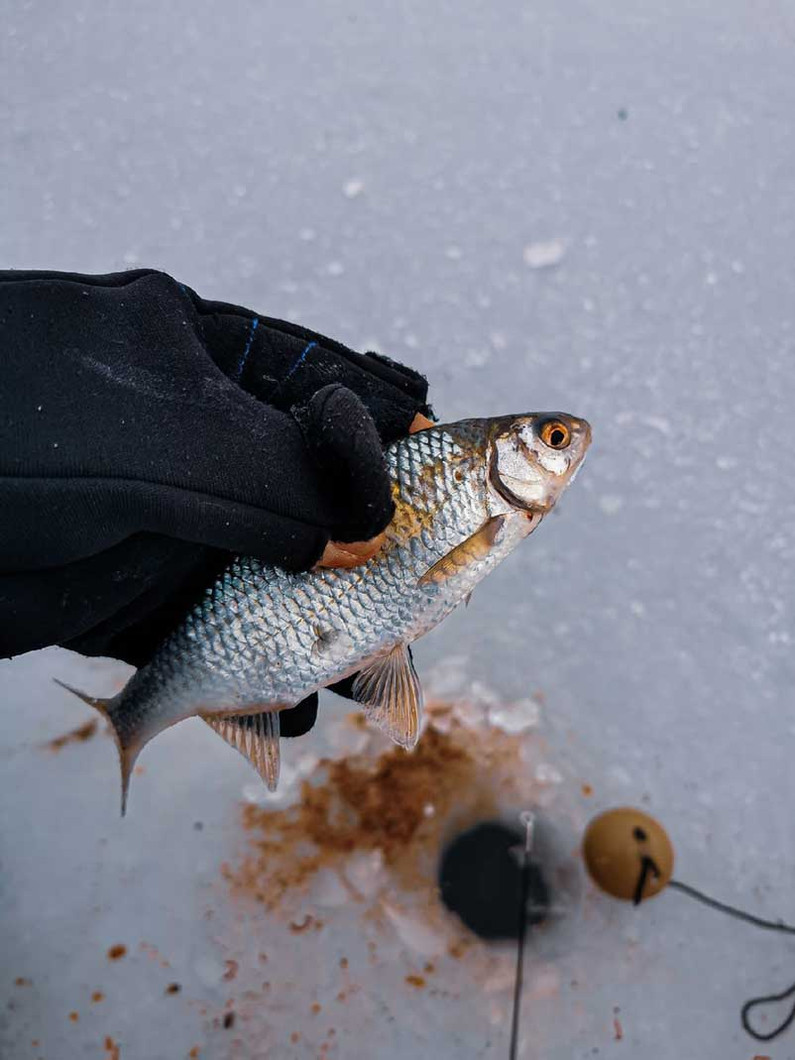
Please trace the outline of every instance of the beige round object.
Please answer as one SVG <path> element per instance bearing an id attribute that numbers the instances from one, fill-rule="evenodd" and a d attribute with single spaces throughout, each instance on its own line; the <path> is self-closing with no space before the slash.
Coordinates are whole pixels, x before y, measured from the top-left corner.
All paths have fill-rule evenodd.
<path id="1" fill-rule="evenodd" d="M 583 843 L 583 856 L 588 873 L 599 888 L 615 898 L 638 902 L 658 894 L 671 879 L 674 865 L 674 850 L 667 833 L 654 818 L 635 808 L 623 807 L 604 812 L 592 820 L 586 830 Z"/>

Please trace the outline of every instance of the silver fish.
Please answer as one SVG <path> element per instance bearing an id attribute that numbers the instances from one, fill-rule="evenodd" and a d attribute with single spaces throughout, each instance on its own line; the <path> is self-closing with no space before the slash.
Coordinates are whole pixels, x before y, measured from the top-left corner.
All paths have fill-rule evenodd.
<path id="1" fill-rule="evenodd" d="M 108 718 L 118 745 L 122 775 L 122 814 L 134 763 L 144 745 L 165 728 L 197 714 L 249 760 L 273 791 L 279 773 L 279 711 L 294 706 L 315 690 L 356 673 L 352 697 L 363 705 L 366 716 L 399 744 L 410 749 L 419 739 L 424 699 L 408 646 L 447 616 L 540 522 L 575 476 L 591 441 L 589 423 L 562 413 L 532 413 L 434 426 L 394 443 L 385 454 L 396 509 L 381 550 L 364 565 L 351 569 L 317 569 L 302 573 L 288 572 L 246 557 L 236 557 L 182 624 L 112 700 L 101 700 L 64 685 Z"/>

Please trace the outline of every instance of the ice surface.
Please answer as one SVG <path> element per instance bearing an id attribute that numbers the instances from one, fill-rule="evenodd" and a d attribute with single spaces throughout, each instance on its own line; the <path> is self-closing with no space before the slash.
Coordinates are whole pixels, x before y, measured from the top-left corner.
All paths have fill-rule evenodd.
<path id="1" fill-rule="evenodd" d="M 795 260 L 793 6 L 782 3 L 542 4 L 411 0 L 406 4 L 240 4 L 109 2 L 95 10 L 84 5 L 5 4 L 0 35 L 0 259 L 6 266 L 103 272 L 141 264 L 164 268 L 203 294 L 297 321 L 355 346 L 364 335 L 429 375 L 436 412 L 445 419 L 543 407 L 588 416 L 596 439 L 586 467 L 554 516 L 414 656 L 430 697 L 458 697 L 472 724 L 525 699 L 541 704 L 540 724 L 515 735 L 540 745 L 523 759 L 529 779 L 541 761 L 557 772 L 544 812 L 569 853 L 590 814 L 615 803 L 638 804 L 661 817 L 674 838 L 680 877 L 763 914 L 793 919 L 793 608 L 795 600 Z M 252 771 L 199 722 L 178 726 L 144 751 L 125 822 L 118 821 L 118 765 L 106 735 L 53 753 L 44 744 L 89 719 L 89 710 L 53 687 L 51 675 L 100 692 L 122 669 L 53 652 L 0 667 L 2 1057 L 60 1057 L 105 1057 L 104 1036 L 122 1042 L 122 1057 L 212 1056 L 290 1058 L 319 1055 L 321 1030 L 329 1056 L 503 1056 L 510 987 L 482 953 L 450 960 L 424 990 L 404 982 L 424 967 L 405 939 L 388 920 L 373 954 L 366 945 L 365 904 L 348 904 L 326 880 L 330 924 L 295 936 L 263 908 L 251 922 L 228 897 L 219 866 L 241 855 L 240 803 Z M 795 1037 L 758 1047 L 741 1032 L 737 1011 L 745 997 L 778 991 L 793 979 L 791 946 L 666 894 L 637 911 L 599 899 L 583 884 L 583 897 L 543 936 L 529 962 L 524 1057 L 544 1059 L 792 1056 Z M 324 734 L 349 708 L 328 696 L 319 727 L 295 756 L 327 754 Z M 214 1024 L 233 998 L 240 1014 L 233 1031 Z M 215 975 L 229 955 L 241 964 L 235 984 Z M 110 965 L 104 954 L 114 942 L 127 942 L 128 957 Z M 153 961 L 138 943 L 156 943 L 171 967 Z M 173 999 L 162 992 L 176 978 L 184 989 Z"/>

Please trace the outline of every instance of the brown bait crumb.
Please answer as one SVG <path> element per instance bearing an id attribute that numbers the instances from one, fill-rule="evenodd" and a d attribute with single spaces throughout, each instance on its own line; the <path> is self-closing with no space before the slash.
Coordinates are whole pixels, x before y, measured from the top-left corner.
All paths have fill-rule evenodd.
<path id="1" fill-rule="evenodd" d="M 26 977 L 17 977 L 15 980 L 15 985 L 18 987 L 26 987 L 32 985 L 32 980 Z"/>
<path id="2" fill-rule="evenodd" d="M 426 974 L 433 974 L 435 971 L 435 965 L 431 962 L 427 962 L 423 969 Z"/>
<path id="3" fill-rule="evenodd" d="M 198 1046 L 194 1046 L 189 1052 L 188 1057 L 189 1055 L 190 1060 L 195 1060 L 199 1055 L 200 1051 Z"/>
<path id="4" fill-rule="evenodd" d="M 447 952 L 450 957 L 456 960 L 461 960 L 472 946 L 472 942 L 468 939 L 464 939 L 462 938 L 450 944 L 447 949 Z"/>
<path id="5" fill-rule="evenodd" d="M 229 981 L 234 980 L 237 974 L 239 965 L 237 961 L 232 959 L 227 959 L 225 962 L 225 971 L 222 976 L 222 980 Z"/>
<path id="6" fill-rule="evenodd" d="M 94 991 L 91 996 L 91 1002 L 98 1003 L 103 1001 L 105 996 L 103 992 L 99 991 Z"/>
<path id="7" fill-rule="evenodd" d="M 339 966 L 342 970 L 349 968 L 349 962 L 346 957 L 342 957 L 339 962 Z"/>
<path id="8" fill-rule="evenodd" d="M 49 741 L 46 746 L 55 753 L 68 744 L 86 742 L 94 736 L 98 727 L 98 721 L 95 719 L 91 719 L 79 727 Z"/>
<path id="9" fill-rule="evenodd" d="M 235 1013 L 231 1011 L 225 1014 L 223 1020 L 223 1025 L 224 1029 L 229 1029 L 233 1028 L 235 1021 Z"/>
<path id="10" fill-rule="evenodd" d="M 110 1036 L 106 1036 L 104 1040 L 104 1045 L 107 1055 L 106 1060 L 120 1060 L 120 1048 Z"/>
<path id="11" fill-rule="evenodd" d="M 405 982 L 410 985 L 418 989 L 424 988 L 426 984 L 426 979 L 422 976 L 413 974 L 405 976 Z"/>
<path id="12" fill-rule="evenodd" d="M 77 1023 L 79 1019 L 79 1013 L 76 1011 L 71 1011 L 69 1014 L 69 1020 L 74 1023 Z"/>
<path id="13" fill-rule="evenodd" d="M 107 956 L 109 960 L 118 960 L 124 957 L 128 951 L 124 944 L 115 944 L 109 948 L 107 952 Z"/>
<path id="14" fill-rule="evenodd" d="M 299 1042 L 301 1037 L 300 1033 L 296 1031 L 291 1034 L 290 1039 L 291 1043 L 295 1044 Z"/>
<path id="15" fill-rule="evenodd" d="M 590 784 L 584 783 L 581 786 L 581 792 L 584 797 L 591 797 L 593 794 L 593 788 Z"/>
<path id="16" fill-rule="evenodd" d="M 181 991 L 181 985 L 176 982 L 171 982 L 165 989 L 165 993 L 168 995 L 175 995 Z"/>
<path id="17" fill-rule="evenodd" d="M 314 1002 L 311 1006 L 311 1012 L 316 1015 L 322 1011 L 322 1006 L 319 1002 Z"/>
<path id="18" fill-rule="evenodd" d="M 170 962 L 162 956 L 157 947 L 145 941 L 141 941 L 138 948 L 141 952 L 146 954 L 150 960 L 159 963 L 162 968 L 170 968 Z"/>

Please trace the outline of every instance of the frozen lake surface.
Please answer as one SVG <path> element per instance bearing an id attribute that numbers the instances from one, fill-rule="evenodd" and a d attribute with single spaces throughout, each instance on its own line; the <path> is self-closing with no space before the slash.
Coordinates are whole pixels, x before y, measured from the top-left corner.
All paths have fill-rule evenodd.
<path id="1" fill-rule="evenodd" d="M 52 651 L 0 664 L 0 997 L 2 1058 L 299 1058 L 507 1056 L 512 955 L 462 938 L 433 896 L 433 840 L 485 805 L 510 815 L 529 800 L 539 807 L 568 880 L 555 921 L 529 951 L 521 1055 L 529 1060 L 795 1057 L 795 1032 L 765 1047 L 742 1033 L 738 1010 L 747 997 L 784 990 L 795 978 L 794 943 L 724 919 L 670 892 L 635 911 L 592 892 L 574 854 L 584 824 L 602 807 L 638 804 L 662 820 L 675 841 L 679 877 L 762 915 L 793 920 L 793 602 L 795 598 L 795 125 L 795 8 L 784 0 L 608 5 L 579 0 L 550 3 L 295 3 L 23 4 L 0 5 L 0 260 L 5 266 L 105 272 L 140 265 L 162 267 L 203 294 L 308 325 L 358 348 L 378 349 L 427 372 L 441 418 L 558 407 L 590 419 L 595 441 L 586 467 L 554 516 L 415 654 L 420 675 L 464 717 L 483 762 L 429 810 L 424 842 L 385 861 L 375 840 L 321 866 L 275 904 L 254 843 L 263 841 L 255 774 L 196 721 L 172 729 L 143 753 L 127 820 L 119 821 L 116 751 L 103 731 L 54 751 L 47 742 L 90 720 L 91 712 L 52 684 L 52 675 L 103 693 L 127 673 L 119 664 Z M 320 756 L 357 752 L 376 761 L 386 748 L 345 721 L 346 704 L 329 694 L 315 732 L 287 750 L 288 784 L 274 807 L 283 813 Z M 262 855 L 284 870 L 302 855 L 294 835 L 282 852 Z M 514 749 L 493 740 L 508 711 Z"/>

